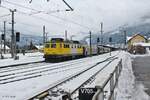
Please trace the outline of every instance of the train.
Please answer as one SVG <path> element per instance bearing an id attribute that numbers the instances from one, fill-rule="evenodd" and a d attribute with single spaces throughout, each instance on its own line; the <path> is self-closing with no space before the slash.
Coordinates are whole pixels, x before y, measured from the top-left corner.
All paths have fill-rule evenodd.
<path id="1" fill-rule="evenodd" d="M 51 38 L 51 40 L 45 43 L 44 50 L 43 48 L 44 52 L 44 57 L 46 61 L 53 60 L 64 60 L 76 58 L 86 57 L 87 56 L 99 54 L 98 53 L 97 45 L 93 45 L 89 46 L 90 45 L 84 45 L 79 42 L 80 41 L 69 40 L 65 40 L 62 38 Z M 90 49 L 91 47 L 91 51 Z"/>

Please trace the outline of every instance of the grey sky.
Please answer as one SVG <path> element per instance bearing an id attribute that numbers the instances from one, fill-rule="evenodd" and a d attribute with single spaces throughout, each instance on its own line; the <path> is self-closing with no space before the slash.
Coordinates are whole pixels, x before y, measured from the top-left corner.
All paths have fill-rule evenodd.
<path id="1" fill-rule="evenodd" d="M 74 12 L 67 12 L 63 11 L 68 8 L 67 7 L 62 1 L 63 0 L 51 0 L 47 3 L 46 0 L 35 0 L 30 4 L 29 5 L 28 0 L 2 0 L 2 6 L 4 6 L 8 8 L 15 8 L 18 10 L 15 15 L 16 24 L 15 26 L 16 30 L 25 33 L 23 34 L 42 35 L 42 26 L 46 24 L 46 29 L 49 34 L 50 35 L 63 36 L 65 30 L 68 30 L 68 36 L 75 35 L 80 38 L 87 35 L 88 34 L 84 34 L 90 30 L 95 33 L 99 31 L 100 29 L 100 22 L 102 21 L 104 24 L 104 31 L 106 32 L 111 30 L 116 29 L 120 26 L 125 24 L 132 25 L 143 23 L 141 18 L 145 18 L 142 16 L 149 16 L 150 6 L 150 0 L 65 0 L 74 8 Z M 10 16 L 0 18 L 0 28 L 2 28 L 2 21 L 7 20 L 7 23 L 11 21 Z M 0 7 L 0 16 L 11 13 L 6 9 Z M 17 6 L 15 6 L 7 2 L 10 2 L 25 6 L 25 7 L 32 8 L 38 10 L 36 11 L 27 9 L 28 8 L 24 8 Z M 55 10 L 63 10 L 60 12 L 54 12 L 52 11 L 57 11 Z M 37 12 L 38 11 L 45 11 L 41 13 L 37 13 Z M 145 22 L 149 22 L 149 20 L 144 20 Z M 12 28 L 8 24 L 7 27 Z M 44 13 L 49 13 L 47 14 Z M 28 14 L 33 14 L 31 15 Z"/>

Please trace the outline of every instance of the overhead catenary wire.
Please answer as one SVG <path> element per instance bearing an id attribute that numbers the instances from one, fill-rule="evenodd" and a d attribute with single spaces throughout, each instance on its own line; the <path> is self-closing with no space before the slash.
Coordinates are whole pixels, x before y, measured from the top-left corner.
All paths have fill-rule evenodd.
<path id="1" fill-rule="evenodd" d="M 23 8 L 30 10 L 37 11 L 37 10 L 29 7 L 27 7 L 23 5 L 21 5 L 17 3 L 11 2 L 6 0 L 2 2 L 10 3 L 9 4 L 17 6 Z M 40 10 L 38 10 L 38 11 L 39 11 Z"/>
<path id="2" fill-rule="evenodd" d="M 56 15 L 52 15 L 51 13 L 55 13 L 55 11 L 52 11 L 48 12 L 35 9 L 29 7 L 25 8 L 27 7 L 23 7 L 23 8 L 34 11 L 35 12 L 30 13 L 17 10 L 19 11 L 16 11 L 20 14 L 22 14 L 36 19 L 46 22 L 46 23 L 51 24 L 62 25 L 59 23 L 57 23 L 49 20 L 42 17 L 37 16 L 34 14 L 40 14 L 40 13 L 51 16 L 52 17 L 62 20 L 62 21 L 71 23 L 75 25 L 79 26 L 88 30 L 92 30 L 91 31 L 96 29 L 92 28 L 91 28 L 87 26 L 74 21 L 64 18 L 61 17 Z M 3 8 L 5 8 L 9 10 L 10 10 L 10 8 L 3 6 Z M 23 6 L 24 5 L 20 5 L 19 7 Z M 71 28 L 73 27 L 69 26 L 67 26 Z M 36 32 L 31 32 L 34 33 Z M 63 11 L 62 9 L 61 11 Z"/>
<path id="3" fill-rule="evenodd" d="M 6 15 L 1 15 L 0 18 L 12 15 L 10 14 L 4 14 Z"/>
<path id="4" fill-rule="evenodd" d="M 87 26 L 81 24 L 74 21 L 63 18 L 60 17 L 55 15 L 52 15 L 48 12 L 43 11 L 31 8 L 27 7 L 24 6 L 16 3 L 10 2 L 8 3 L 10 3 L 16 6 L 17 6 L 30 10 L 36 11 L 37 12 L 33 12 L 29 14 L 26 13 L 26 15 L 32 15 L 40 13 L 46 14 L 53 17 L 61 20 L 65 22 L 67 22 L 80 26 L 89 30 L 96 30 L 93 28 L 91 28 Z M 7 0 L 7 2 L 8 2 L 8 1 Z M 61 10 L 60 9 L 60 11 L 61 11 Z M 57 12 L 57 11 L 56 10 L 56 12 Z"/>

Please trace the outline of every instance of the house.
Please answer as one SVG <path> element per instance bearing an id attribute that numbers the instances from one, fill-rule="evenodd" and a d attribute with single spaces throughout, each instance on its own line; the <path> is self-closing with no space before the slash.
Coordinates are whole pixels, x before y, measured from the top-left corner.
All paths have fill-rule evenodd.
<path id="1" fill-rule="evenodd" d="M 131 36 L 127 42 L 128 46 L 133 45 L 135 43 L 146 43 L 147 41 L 147 39 L 142 35 L 140 34 L 136 34 L 132 36 L 132 38 Z"/>
<path id="2" fill-rule="evenodd" d="M 6 47 L 5 51 L 6 53 L 10 53 L 10 49 L 6 44 L 5 48 Z M 4 44 L 0 44 L 0 51 L 4 52 Z"/>
<path id="3" fill-rule="evenodd" d="M 143 35 L 139 34 L 136 34 L 131 37 L 126 38 L 128 39 L 127 42 L 128 49 L 132 46 L 134 45 L 132 44 L 139 43 L 146 43 L 147 41 L 147 40 Z"/>
<path id="4" fill-rule="evenodd" d="M 141 45 L 136 45 L 142 43 L 147 43 L 147 39 L 142 35 L 140 34 L 136 34 L 132 36 L 133 37 L 128 38 L 127 43 L 127 48 L 129 52 L 134 53 L 136 51 L 140 51 L 135 49 L 139 48 L 137 49 L 141 48 L 139 49 L 143 50 L 143 52 L 145 52 L 145 48 Z"/>
<path id="5" fill-rule="evenodd" d="M 35 49 L 39 51 L 39 52 L 43 52 L 43 45 L 35 45 Z"/>

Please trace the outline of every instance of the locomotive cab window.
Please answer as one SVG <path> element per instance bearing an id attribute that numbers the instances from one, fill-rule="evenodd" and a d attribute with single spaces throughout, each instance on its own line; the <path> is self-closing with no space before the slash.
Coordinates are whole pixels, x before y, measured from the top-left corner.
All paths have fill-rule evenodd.
<path id="1" fill-rule="evenodd" d="M 51 44 L 51 48 L 56 48 L 56 44 Z"/>

